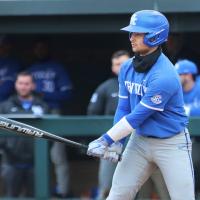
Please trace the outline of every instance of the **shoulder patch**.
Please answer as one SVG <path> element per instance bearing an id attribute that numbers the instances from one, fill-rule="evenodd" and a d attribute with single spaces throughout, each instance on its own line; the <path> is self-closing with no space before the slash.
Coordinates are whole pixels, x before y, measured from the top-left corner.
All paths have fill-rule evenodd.
<path id="1" fill-rule="evenodd" d="M 162 96 L 160 95 L 153 95 L 155 96 L 151 97 L 151 101 L 155 104 L 158 104 L 162 103 Z"/>

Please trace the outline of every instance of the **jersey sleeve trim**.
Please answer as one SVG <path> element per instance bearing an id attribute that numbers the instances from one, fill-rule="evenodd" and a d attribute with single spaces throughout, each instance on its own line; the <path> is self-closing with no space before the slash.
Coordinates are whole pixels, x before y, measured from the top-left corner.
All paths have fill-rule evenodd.
<path id="1" fill-rule="evenodd" d="M 153 107 L 146 104 L 140 101 L 140 104 L 144 105 L 143 106 L 153 110 L 160 111 L 164 111 L 164 109 L 158 108 Z"/>
<path id="2" fill-rule="evenodd" d="M 119 98 L 128 99 L 128 96 L 125 96 L 119 95 Z"/>

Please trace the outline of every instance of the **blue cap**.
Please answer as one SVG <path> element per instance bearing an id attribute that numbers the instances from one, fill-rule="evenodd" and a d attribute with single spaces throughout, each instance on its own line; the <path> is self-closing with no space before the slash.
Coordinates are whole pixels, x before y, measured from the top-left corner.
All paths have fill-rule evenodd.
<path id="1" fill-rule="evenodd" d="M 178 74 L 197 74 L 198 72 L 198 71 L 197 67 L 195 63 L 189 60 L 186 59 L 178 61 L 175 65 L 176 71 L 177 69 Z"/>

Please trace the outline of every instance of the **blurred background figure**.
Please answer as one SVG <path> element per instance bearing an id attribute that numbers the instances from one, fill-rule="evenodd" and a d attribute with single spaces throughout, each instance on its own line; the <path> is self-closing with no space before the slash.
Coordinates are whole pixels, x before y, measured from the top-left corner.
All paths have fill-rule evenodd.
<path id="1" fill-rule="evenodd" d="M 118 76 L 120 69 L 121 66 L 124 61 L 128 60 L 130 56 L 128 52 L 124 50 L 119 50 L 121 51 L 114 52 L 111 58 L 111 68 L 113 77 L 107 80 L 98 86 L 91 98 L 88 106 L 87 113 L 89 115 L 110 115 L 114 116 L 116 109 L 118 101 Z M 110 189 L 113 175 L 114 171 L 116 167 L 116 164 L 108 161 L 106 160 L 101 159 L 100 162 L 99 173 L 99 177 L 98 182 L 99 186 L 98 199 L 101 200 L 106 198 Z"/>
<path id="2" fill-rule="evenodd" d="M 180 77 L 183 90 L 183 94 L 186 114 L 191 117 L 199 117 L 200 115 L 200 82 L 195 80 L 198 74 L 198 69 L 196 64 L 190 60 L 185 59 L 178 61 L 175 65 L 176 69 Z M 200 147 L 200 138 L 198 137 L 192 137 L 193 146 L 192 153 L 193 162 L 194 166 L 195 180 L 195 191 L 197 198 L 198 200 L 200 196 L 200 159 L 199 155 Z"/>
<path id="3" fill-rule="evenodd" d="M 0 149 L 3 150 L 3 156 L 1 170 L 1 174 L 5 187 L 6 196 L 9 197 L 33 197 L 34 191 L 34 173 L 33 169 L 34 163 L 34 139 L 20 136 L 15 137 L 6 137 L 0 139 Z M 8 100 L 0 104 L 0 113 L 7 114 L 16 114 L 20 115 L 27 114 L 32 114 L 37 116 L 41 116 L 48 112 L 48 106 L 38 97 L 34 95 L 33 91 L 35 87 L 34 81 L 32 75 L 26 72 L 21 72 L 17 77 L 15 84 L 16 94 L 12 95 Z"/>
<path id="4" fill-rule="evenodd" d="M 118 74 L 120 70 L 121 64 L 125 61 L 130 58 L 129 52 L 128 52 L 124 50 L 121 50 L 114 53 L 113 54 L 111 58 L 111 63 L 112 63 L 111 67 L 112 73 L 112 78 L 110 78 L 104 82 L 99 85 L 93 94 L 90 100 L 90 102 L 88 106 L 87 113 L 89 115 L 114 115 L 118 101 Z"/>
<path id="5" fill-rule="evenodd" d="M 36 87 L 35 91 L 40 94 L 43 98 L 43 99 L 48 105 L 52 114 L 60 114 L 61 112 L 62 103 L 63 103 L 68 100 L 71 96 L 72 92 L 72 85 L 68 74 L 62 65 L 52 59 L 50 51 L 50 45 L 48 39 L 44 38 L 38 38 L 40 39 L 36 40 L 33 46 L 33 53 L 35 57 L 35 61 L 28 69 L 28 70 L 33 76 L 36 82 Z"/>
<path id="6" fill-rule="evenodd" d="M 13 47 L 11 38 L 5 35 L 1 35 L 0 38 L 0 102 L 1 102 L 7 99 L 14 91 L 14 83 L 16 76 L 16 75 L 21 69 L 22 68 L 18 61 L 12 57 L 12 47 Z"/>
<path id="7" fill-rule="evenodd" d="M 69 175 L 69 165 L 68 161 L 66 145 L 56 142 L 54 142 L 52 147 L 51 148 L 50 152 L 51 160 L 54 165 L 55 171 L 56 180 L 56 184 L 53 189 L 53 196 L 55 196 L 61 198 L 68 198 L 72 197 L 72 195 L 69 190 L 70 186 L 69 185 L 70 176 Z"/>
<path id="8" fill-rule="evenodd" d="M 4 102 L 1 103 L 0 108 L 0 113 L 5 114 L 32 114 L 38 116 L 48 113 L 48 107 L 46 103 L 37 95 L 34 92 L 35 88 L 35 84 L 32 75 L 28 72 L 22 72 L 17 75 L 17 77 L 15 83 L 15 87 L 16 93 L 9 97 L 9 99 Z"/>
<path id="9" fill-rule="evenodd" d="M 36 82 L 36 87 L 35 91 L 40 94 L 43 99 L 48 105 L 50 109 L 50 114 L 61 114 L 62 104 L 70 99 L 72 92 L 72 85 L 69 77 L 66 71 L 62 65 L 52 59 L 50 49 L 50 44 L 47 38 L 40 38 L 34 42 L 33 51 L 35 58 L 35 63 L 30 66 L 28 70 L 33 76 Z M 55 167 L 56 183 L 54 195 L 64 198 L 68 196 L 69 180 L 69 170 L 67 158 L 66 147 L 65 145 L 60 143 L 54 142 L 50 151 L 51 160 Z"/>
<path id="10" fill-rule="evenodd" d="M 175 65 L 176 69 L 180 77 L 183 90 L 184 101 L 185 105 L 186 114 L 189 116 L 200 116 L 200 82 L 198 82 L 197 83 L 196 78 L 198 74 L 198 70 L 196 64 L 189 60 L 186 59 L 178 61 Z"/>

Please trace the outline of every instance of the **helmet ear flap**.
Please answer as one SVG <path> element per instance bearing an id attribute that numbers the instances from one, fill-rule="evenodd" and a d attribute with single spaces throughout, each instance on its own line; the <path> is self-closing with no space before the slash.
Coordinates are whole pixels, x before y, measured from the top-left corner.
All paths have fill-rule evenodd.
<path id="1" fill-rule="evenodd" d="M 146 34 L 144 38 L 144 44 L 145 44 L 150 47 L 152 47 L 160 45 L 162 43 L 163 43 L 164 40 L 162 39 L 165 38 L 167 38 L 168 32 L 167 30 L 167 33 L 165 29 L 163 29 L 161 30 L 160 31 L 155 33 L 156 32 Z M 167 39 L 165 39 L 166 42 Z"/>
<path id="2" fill-rule="evenodd" d="M 149 33 L 145 35 L 144 40 L 144 44 L 145 44 L 150 47 L 157 46 L 157 44 L 159 40 L 160 35 L 159 34 Z"/>

